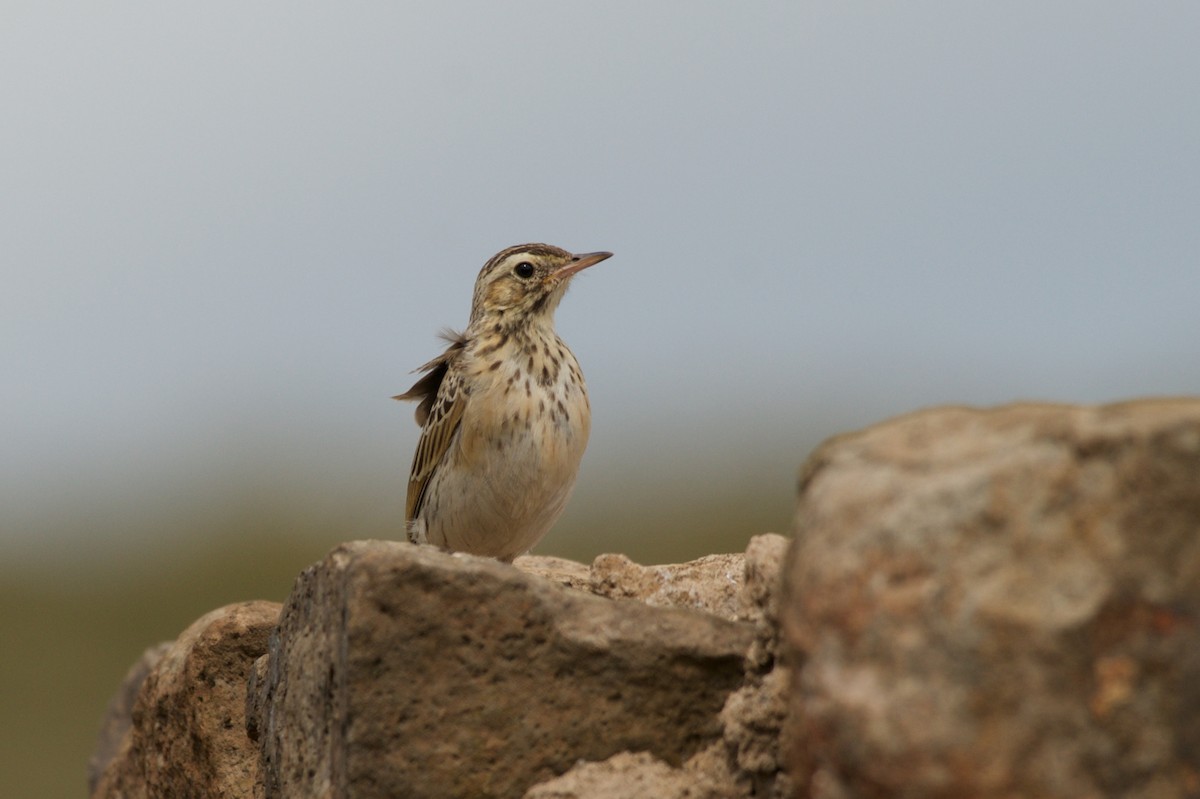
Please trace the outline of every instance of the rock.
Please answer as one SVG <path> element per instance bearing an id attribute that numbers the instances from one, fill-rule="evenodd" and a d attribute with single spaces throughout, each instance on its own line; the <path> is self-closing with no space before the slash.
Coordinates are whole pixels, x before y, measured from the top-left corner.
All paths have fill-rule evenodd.
<path id="1" fill-rule="evenodd" d="M 285 606 L 267 661 L 258 666 L 250 703 L 250 726 L 261 741 L 267 797 L 518 797 L 534 785 L 567 771 L 580 760 L 602 761 L 625 750 L 648 752 L 673 767 L 722 738 L 718 712 L 743 677 L 743 655 L 755 635 L 751 626 L 692 611 L 613 601 L 568 590 L 497 561 L 393 542 L 359 542 L 343 545 L 302 575 Z"/>
<path id="2" fill-rule="evenodd" d="M 742 596 L 745 579 L 744 557 L 741 553 L 712 555 L 681 564 L 641 565 L 620 554 L 604 554 L 596 557 L 590 567 L 561 558 L 541 556 L 524 556 L 516 559 L 513 564 L 527 573 L 537 575 L 567 587 L 614 599 L 638 601 L 656 607 L 673 607 L 699 610 L 730 620 L 743 620 Z"/>
<path id="3" fill-rule="evenodd" d="M 675 607 L 696 609 L 730 620 L 739 620 L 738 597 L 743 584 L 744 570 L 743 556 L 739 554 L 712 555 L 681 564 L 643 566 L 618 553 L 597 556 L 591 567 L 591 591 L 598 595 L 618 599 L 633 599 L 655 607 Z"/>
<path id="4" fill-rule="evenodd" d="M 753 537 L 746 551 L 744 584 L 739 596 L 739 616 L 755 623 L 756 639 L 747 653 L 745 683 L 729 697 L 721 714 L 724 739 L 739 788 L 739 797 L 786 797 L 792 794 L 792 783 L 785 773 L 785 766 L 780 747 L 781 735 L 787 713 L 791 673 L 789 667 L 776 657 L 779 647 L 778 622 L 779 597 L 782 587 L 781 570 L 790 541 L 782 536 L 769 534 Z"/>
<path id="5" fill-rule="evenodd" d="M 782 568 L 791 540 L 777 534 L 764 534 L 752 538 L 744 556 L 744 574 L 743 583 L 738 599 L 738 616 L 754 623 L 757 631 L 756 641 L 748 655 L 749 665 L 753 670 L 762 673 L 774 667 L 777 655 L 779 638 L 778 623 L 779 597 L 782 587 Z"/>
<path id="6" fill-rule="evenodd" d="M 513 561 L 513 565 L 525 572 L 539 576 L 568 588 L 591 592 L 591 571 L 586 565 L 563 558 L 551 556 L 533 556 L 527 555 L 518 557 Z"/>
<path id="7" fill-rule="evenodd" d="M 682 769 L 672 767 L 645 752 L 635 753 L 623 752 L 599 763 L 581 763 L 563 775 L 535 786 L 525 793 L 524 799 L 729 799 L 727 789 L 705 777 Z"/>
<path id="8" fill-rule="evenodd" d="M 526 558 L 515 562 L 521 568 L 550 577 L 569 575 L 562 583 L 607 597 L 645 602 L 657 606 L 689 607 L 754 624 L 755 638 L 748 652 L 743 685 L 730 694 L 720 714 L 723 741 L 692 757 L 682 768 L 673 768 L 653 759 L 630 759 L 629 752 L 600 763 L 584 763 L 562 776 L 531 789 L 527 796 L 618 796 L 622 790 L 646 791 L 631 795 L 715 795 L 723 797 L 783 797 L 791 794 L 792 785 L 784 773 L 779 741 L 787 706 L 788 671 L 775 657 L 778 647 L 777 614 L 781 567 L 790 541 L 781 535 L 767 534 L 752 538 L 745 554 L 707 556 L 691 563 L 649 566 L 638 565 L 622 555 L 609 554 L 597 557 L 590 568 L 557 559 Z"/>
<path id="9" fill-rule="evenodd" d="M 151 670 L 155 667 L 170 648 L 173 642 L 164 642 L 147 649 L 135 664 L 129 669 L 120 687 L 107 706 L 94 752 L 88 763 L 88 787 L 89 795 L 93 794 L 105 769 L 119 754 L 132 725 L 133 707 L 141 687 Z"/>
<path id="10" fill-rule="evenodd" d="M 795 541 L 786 564 L 781 628 L 792 663 L 788 758 L 802 796 L 855 798 L 894 795 L 942 797 L 1187 797 L 1200 793 L 1200 424 L 1200 400 L 1160 400 L 1092 408 L 1023 404 L 992 410 L 946 408 L 917 413 L 830 441 L 814 454 L 802 472 Z"/>
<path id="11" fill-rule="evenodd" d="M 258 751 L 245 734 L 244 708 L 246 677 L 254 660 L 266 651 L 268 635 L 278 619 L 280 604 L 267 602 L 248 602 L 217 609 L 195 622 L 155 660 L 138 688 L 129 727 L 116 753 L 104 769 L 91 794 L 95 798 L 132 799 L 158 797 L 222 797 L 238 799 L 262 796 Z"/>
<path id="12" fill-rule="evenodd" d="M 779 746 L 780 736 L 787 714 L 791 672 L 781 666 L 760 677 L 749 680 L 746 685 L 730 696 L 721 714 L 725 740 L 732 750 L 737 772 L 747 776 L 755 786 L 754 796 L 769 795 L 765 787 L 772 784 L 784 768 Z"/>

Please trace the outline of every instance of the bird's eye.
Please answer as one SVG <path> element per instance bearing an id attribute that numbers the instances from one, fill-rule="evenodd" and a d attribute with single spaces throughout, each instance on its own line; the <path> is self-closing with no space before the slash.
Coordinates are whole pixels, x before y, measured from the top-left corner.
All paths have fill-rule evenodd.
<path id="1" fill-rule="evenodd" d="M 521 262 L 514 267 L 514 272 L 519 278 L 526 279 L 532 277 L 535 271 L 534 266 L 528 262 Z"/>

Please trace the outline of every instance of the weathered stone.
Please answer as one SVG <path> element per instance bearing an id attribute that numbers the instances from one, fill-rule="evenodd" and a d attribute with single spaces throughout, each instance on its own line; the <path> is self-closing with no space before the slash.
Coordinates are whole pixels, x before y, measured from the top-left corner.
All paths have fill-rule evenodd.
<path id="1" fill-rule="evenodd" d="M 601 762 L 580 763 L 563 775 L 540 784 L 526 792 L 523 799 L 729 799 L 727 789 L 705 777 L 679 768 L 674 768 L 645 752 L 635 753 L 623 752 Z"/>
<path id="2" fill-rule="evenodd" d="M 791 784 L 783 770 L 779 735 L 787 710 L 788 671 L 775 660 L 778 639 L 777 616 L 782 566 L 790 541 L 781 535 L 769 534 L 753 537 L 745 554 L 709 556 L 690 563 L 643 567 L 620 555 L 603 555 L 595 559 L 591 569 L 568 561 L 543 564 L 539 558 L 518 559 L 516 565 L 550 576 L 568 574 L 570 586 L 617 598 L 704 609 L 755 624 L 756 638 L 747 653 L 745 683 L 729 696 L 720 714 L 724 740 L 693 756 L 683 767 L 650 766 L 621 754 L 602 763 L 586 763 L 529 791 L 529 796 L 607 796 L 606 791 L 641 790 L 643 778 L 651 786 L 644 795 L 653 796 L 669 791 L 715 791 L 720 797 L 783 797 L 791 794 Z M 661 769 L 669 769 L 669 778 L 664 777 Z"/>
<path id="3" fill-rule="evenodd" d="M 802 472 L 795 541 L 787 562 L 782 628 L 795 665 L 790 712 L 790 762 L 802 796 L 853 798 L 897 795 L 939 797 L 1189 797 L 1200 789 L 1200 400 L 1161 400 L 1093 408 L 1024 404 L 987 411 L 951 407 L 919 413 L 833 440 L 816 451 Z"/>
<path id="4" fill-rule="evenodd" d="M 747 653 L 745 683 L 730 696 L 721 714 L 724 739 L 739 790 L 738 797 L 785 797 L 791 794 L 791 783 L 786 774 L 780 746 L 782 729 L 787 715 L 790 671 L 776 656 L 779 647 L 777 616 L 782 585 L 781 570 L 790 541 L 782 536 L 767 534 L 754 537 L 748 545 L 745 556 L 745 579 L 739 598 L 739 615 L 755 623 L 756 639 Z"/>
<path id="5" fill-rule="evenodd" d="M 779 735 L 786 714 L 789 674 L 775 659 L 778 640 L 777 614 L 782 566 L 790 541 L 781 535 L 769 534 L 752 537 L 745 554 L 707 556 L 691 563 L 642 566 L 621 555 L 601 555 L 590 568 L 560 559 L 526 558 L 516 560 L 518 567 L 603 596 L 670 606 L 693 607 L 755 624 L 756 637 L 747 654 L 745 683 L 729 697 L 720 715 L 724 742 L 694 756 L 680 769 L 670 769 L 670 780 L 650 782 L 649 797 L 668 790 L 715 791 L 722 797 L 782 797 L 790 794 L 791 785 L 783 771 Z M 640 786 L 644 776 L 641 763 L 621 755 L 599 764 L 587 763 L 530 791 L 529 796 L 605 796 L 610 788 L 618 795 L 627 776 L 630 786 Z"/>
<path id="6" fill-rule="evenodd" d="M 742 553 L 705 556 L 693 561 L 676 564 L 642 565 L 621 554 L 602 554 L 589 566 L 557 557 L 527 556 L 516 558 L 514 565 L 526 572 L 540 576 L 567 587 L 614 599 L 639 601 L 654 607 L 691 608 L 732 620 L 745 620 L 744 593 L 746 571 Z"/>
<path id="7" fill-rule="evenodd" d="M 777 616 L 780 590 L 782 586 L 782 569 L 791 540 L 773 532 L 752 537 L 743 556 L 745 572 L 739 602 L 739 616 L 752 620 L 765 619 L 772 622 Z"/>
<path id="8" fill-rule="evenodd" d="M 605 554 L 597 557 L 591 567 L 591 590 L 598 595 L 618 599 L 633 599 L 655 607 L 679 607 L 696 609 L 730 620 L 739 619 L 739 595 L 744 579 L 744 557 L 740 554 L 712 555 L 681 564 L 641 565 L 620 554 Z"/>
<path id="9" fill-rule="evenodd" d="M 88 764 L 88 785 L 89 795 L 94 793 L 104 771 L 120 752 L 125 742 L 132 724 L 133 707 L 144 680 L 171 647 L 172 642 L 163 642 L 145 650 L 137 662 L 129 669 L 116 694 L 111 698 L 102 721 L 95 750 Z"/>
<path id="10" fill-rule="evenodd" d="M 788 703 L 787 692 L 790 686 L 790 671 L 780 666 L 760 678 L 753 678 L 743 687 L 730 696 L 721 714 L 725 739 L 733 751 L 737 770 L 761 782 L 773 780 L 784 768 L 779 747 L 780 733 L 787 715 Z"/>
<path id="11" fill-rule="evenodd" d="M 529 574 L 536 575 L 569 588 L 591 592 L 591 571 L 587 565 L 566 559 L 552 556 L 537 556 L 527 555 L 518 557 L 513 561 L 513 565 Z"/>
<path id="12" fill-rule="evenodd" d="M 754 623 L 756 627 L 756 639 L 747 656 L 749 669 L 762 673 L 774 667 L 777 655 L 779 636 L 778 618 L 779 598 L 782 591 L 782 570 L 790 542 L 787 538 L 773 533 L 752 537 L 744 557 L 744 583 L 738 598 L 738 616 Z"/>
<path id="13" fill-rule="evenodd" d="M 246 678 L 255 659 L 266 651 L 268 635 L 278 619 L 280 604 L 267 602 L 249 602 L 220 608 L 195 621 L 155 662 L 141 682 L 133 705 L 131 723 L 120 746 L 96 784 L 91 796 L 131 799 L 159 797 L 248 799 L 262 795 L 258 750 L 245 734 L 244 710 Z"/>
<path id="14" fill-rule="evenodd" d="M 744 653 L 753 638 L 753 628 L 691 611 L 607 600 L 565 589 L 500 562 L 392 542 L 357 542 L 341 546 L 302 576 L 285 607 L 267 662 L 259 669 L 250 703 L 252 727 L 260 738 L 268 797 L 519 797 L 531 786 L 568 770 L 579 760 L 602 761 L 623 750 L 648 751 L 673 767 L 722 736 L 717 715 L 729 693 L 741 683 Z"/>
<path id="15" fill-rule="evenodd" d="M 681 768 L 706 790 L 713 785 L 723 799 L 766 799 L 767 794 L 756 794 L 752 792 L 753 784 L 737 771 L 727 742 L 722 739 L 699 751 L 686 761 Z"/>

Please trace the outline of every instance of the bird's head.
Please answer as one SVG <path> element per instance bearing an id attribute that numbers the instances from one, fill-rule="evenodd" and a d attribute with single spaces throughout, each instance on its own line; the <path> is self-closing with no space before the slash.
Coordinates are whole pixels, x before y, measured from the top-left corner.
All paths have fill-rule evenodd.
<path id="1" fill-rule="evenodd" d="M 515 327 L 550 320 L 572 277 L 580 271 L 610 257 L 610 252 L 574 254 L 554 246 L 534 243 L 510 247 L 493 256 L 482 269 L 476 281 L 470 323 L 488 322 L 508 327 Z"/>

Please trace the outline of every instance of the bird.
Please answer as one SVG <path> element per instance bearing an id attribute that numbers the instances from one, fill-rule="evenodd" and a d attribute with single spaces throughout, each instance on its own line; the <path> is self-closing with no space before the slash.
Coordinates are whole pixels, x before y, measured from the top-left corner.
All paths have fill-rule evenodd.
<path id="1" fill-rule="evenodd" d="M 414 417 L 421 428 L 407 488 L 405 525 L 409 542 L 509 561 L 533 548 L 555 523 L 568 502 L 590 434 L 591 412 L 585 381 L 577 359 L 555 331 L 554 314 L 574 275 L 611 257 L 611 252 L 574 253 L 548 244 L 530 243 L 505 248 L 487 261 L 476 278 L 468 326 L 460 334 L 448 329 L 441 336 L 450 344 L 443 353 L 414 371 L 424 375 L 407 391 L 394 399 L 418 402 Z"/>

